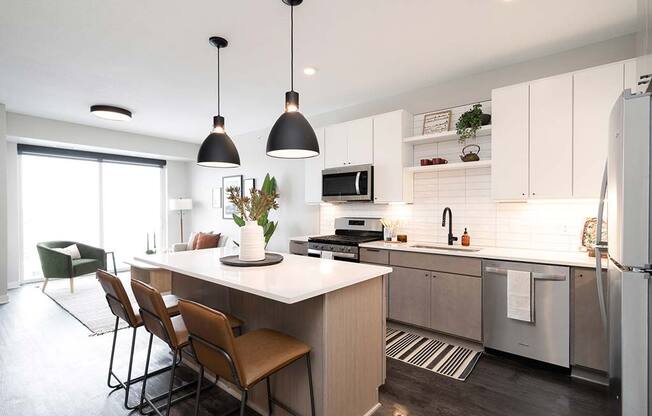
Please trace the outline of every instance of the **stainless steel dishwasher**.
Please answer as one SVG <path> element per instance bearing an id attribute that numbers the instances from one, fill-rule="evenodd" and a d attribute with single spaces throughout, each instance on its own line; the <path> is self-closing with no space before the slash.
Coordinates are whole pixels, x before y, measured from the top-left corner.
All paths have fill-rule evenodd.
<path id="1" fill-rule="evenodd" d="M 483 328 L 484 346 L 490 348 L 569 368 L 570 342 L 570 323 L 569 306 L 570 302 L 569 275 L 569 267 L 525 263 L 483 260 Z M 509 270 L 530 272 L 532 289 L 531 301 L 532 313 L 532 322 L 526 322 L 508 318 L 507 307 L 507 275 Z"/>

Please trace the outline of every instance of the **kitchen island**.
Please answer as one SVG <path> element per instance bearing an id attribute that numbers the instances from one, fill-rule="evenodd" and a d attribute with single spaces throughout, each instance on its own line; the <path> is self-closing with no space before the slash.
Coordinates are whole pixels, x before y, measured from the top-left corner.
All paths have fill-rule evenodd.
<path id="1" fill-rule="evenodd" d="M 172 277 L 172 293 L 182 298 L 193 300 L 222 311 L 226 311 L 244 320 L 244 331 L 260 328 L 271 328 L 295 337 L 312 347 L 311 356 L 317 416 L 349 415 L 356 416 L 370 415 L 379 408 L 378 387 L 384 383 L 385 371 L 384 339 L 385 333 L 385 307 L 384 278 L 393 270 L 388 267 L 352 263 L 285 254 L 283 263 L 270 266 L 245 268 L 226 266 L 219 262 L 220 257 L 238 253 L 228 247 L 173 253 L 167 253 L 138 257 L 137 260 L 171 271 Z M 298 361 L 271 378 L 273 395 L 302 415 L 310 415 L 308 384 L 304 363 Z M 248 405 L 262 414 L 267 414 L 265 383 L 252 389 Z M 273 412 L 282 415 L 287 413 L 278 407 Z"/>

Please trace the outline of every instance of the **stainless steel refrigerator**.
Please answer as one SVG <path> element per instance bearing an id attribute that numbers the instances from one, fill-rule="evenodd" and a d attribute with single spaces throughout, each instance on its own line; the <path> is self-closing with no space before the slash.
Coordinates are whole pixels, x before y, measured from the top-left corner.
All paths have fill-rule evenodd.
<path id="1" fill-rule="evenodd" d="M 616 104 L 611 114 L 608 158 L 603 183 L 598 223 L 601 227 L 604 214 L 603 204 L 606 200 L 606 213 L 608 228 L 608 242 L 599 242 L 596 254 L 596 271 L 598 275 L 598 294 L 601 300 L 602 317 L 609 333 L 609 378 L 615 413 L 625 416 L 637 416 L 652 415 L 650 374 L 652 337 L 652 287 L 650 278 L 652 258 L 652 223 L 650 219 L 651 195 L 651 112 L 652 108 L 651 93 L 634 95 L 626 91 Z M 600 252 L 608 252 L 608 273 L 602 272 L 600 265 Z M 602 293 L 602 278 L 608 278 L 607 293 Z"/>

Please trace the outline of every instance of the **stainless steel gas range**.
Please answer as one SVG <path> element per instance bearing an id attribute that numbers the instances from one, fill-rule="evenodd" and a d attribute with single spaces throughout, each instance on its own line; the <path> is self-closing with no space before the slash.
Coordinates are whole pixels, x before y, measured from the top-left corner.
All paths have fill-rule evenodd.
<path id="1" fill-rule="evenodd" d="M 331 235 L 314 237 L 309 237 L 308 255 L 314 257 L 328 258 L 352 262 L 359 262 L 359 244 L 383 239 L 383 227 L 379 218 L 370 218 L 340 217 L 335 220 L 335 234 Z"/>

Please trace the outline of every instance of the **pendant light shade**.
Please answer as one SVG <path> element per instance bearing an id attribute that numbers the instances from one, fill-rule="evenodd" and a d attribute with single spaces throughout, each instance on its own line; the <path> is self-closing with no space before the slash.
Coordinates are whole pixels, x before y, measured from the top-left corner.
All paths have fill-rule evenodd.
<path id="1" fill-rule="evenodd" d="M 293 89 L 293 77 L 294 61 L 293 50 L 294 42 L 293 37 L 294 33 L 293 28 L 293 12 L 294 6 L 301 4 L 303 0 L 283 0 L 284 3 L 290 6 L 291 12 L 291 90 L 286 92 L 285 103 L 285 112 L 281 115 L 272 128 L 267 143 L 266 152 L 268 156 L 279 158 L 296 159 L 310 158 L 319 155 L 320 150 L 316 135 L 313 129 L 307 120 L 299 111 L 299 94 Z"/>
<path id="2" fill-rule="evenodd" d="M 219 37 L 211 37 L 209 40 L 211 44 L 217 48 L 218 52 L 217 105 L 217 109 L 218 115 L 213 117 L 213 129 L 203 142 L 197 156 L 197 164 L 207 167 L 222 168 L 231 168 L 240 166 L 240 161 L 239 154 L 235 145 L 232 140 L 225 131 L 225 122 L 220 113 L 220 49 L 225 47 L 229 44 L 226 39 Z"/>

